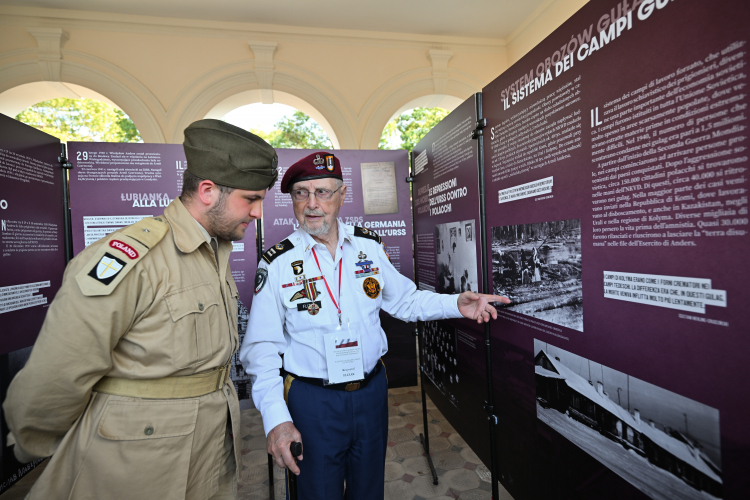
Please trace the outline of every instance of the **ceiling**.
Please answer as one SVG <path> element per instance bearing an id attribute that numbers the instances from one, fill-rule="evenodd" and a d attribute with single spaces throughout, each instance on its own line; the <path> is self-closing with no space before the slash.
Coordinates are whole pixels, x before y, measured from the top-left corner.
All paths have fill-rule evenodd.
<path id="1" fill-rule="evenodd" d="M 0 5 L 47 8 L 185 19 L 341 29 L 415 34 L 437 36 L 454 36 L 505 40 L 541 5 L 550 3 L 549 0 L 309 0 L 44 0 L 0 0 Z"/>

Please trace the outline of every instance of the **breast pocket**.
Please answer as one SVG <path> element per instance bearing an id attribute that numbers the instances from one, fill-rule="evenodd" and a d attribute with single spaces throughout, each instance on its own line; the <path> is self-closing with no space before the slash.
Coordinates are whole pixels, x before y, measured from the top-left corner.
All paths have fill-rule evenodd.
<path id="1" fill-rule="evenodd" d="M 201 364 L 209 359 L 218 352 L 221 347 L 219 341 L 220 315 L 220 301 L 209 283 L 201 283 L 178 290 L 165 296 L 173 324 L 173 361 L 176 368 L 181 369 Z"/>
<path id="2" fill-rule="evenodd" d="M 199 403 L 198 399 L 172 400 L 124 400 L 110 396 L 96 434 L 92 439 L 70 498 L 115 498 L 129 500 L 149 498 L 170 499 L 185 499 L 187 480 Z"/>

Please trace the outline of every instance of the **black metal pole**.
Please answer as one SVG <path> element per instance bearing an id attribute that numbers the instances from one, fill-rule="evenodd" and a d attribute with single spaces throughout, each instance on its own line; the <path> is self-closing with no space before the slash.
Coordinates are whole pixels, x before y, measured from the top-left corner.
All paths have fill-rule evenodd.
<path id="1" fill-rule="evenodd" d="M 256 240 L 257 260 L 256 264 L 259 264 L 264 252 L 263 243 L 263 231 L 262 218 L 255 221 L 256 233 Z M 269 453 L 267 458 L 268 464 L 269 495 L 269 500 L 275 500 L 274 483 L 274 472 L 273 474 L 274 461 L 272 455 Z"/>
<path id="2" fill-rule="evenodd" d="M 72 229 L 70 209 L 70 203 L 68 173 L 74 166 L 68 162 L 66 144 L 60 143 L 60 155 L 57 160 L 61 165 L 63 196 L 63 240 L 65 264 L 67 265 L 73 257 L 72 233 Z"/>
<path id="3" fill-rule="evenodd" d="M 477 116 L 477 126 L 474 136 L 477 140 L 477 148 L 479 171 L 480 224 L 481 257 L 482 269 L 482 285 L 483 293 L 487 294 L 491 293 L 488 277 L 489 263 L 487 252 L 486 207 L 484 173 L 483 136 L 482 130 L 486 124 L 482 110 L 482 94 L 478 92 L 475 96 L 475 101 Z M 497 478 L 498 462 L 496 445 L 497 421 L 493 400 L 492 365 L 490 323 L 484 323 L 486 360 L 487 394 L 486 408 L 490 428 L 491 460 L 490 468 L 491 478 L 492 498 L 496 500 L 499 498 L 498 482 Z"/>
<path id="4" fill-rule="evenodd" d="M 420 433 L 419 437 L 425 451 L 426 457 L 432 474 L 434 486 L 438 484 L 438 477 L 430 454 L 429 445 L 429 436 L 427 414 L 425 385 L 424 368 L 421 351 L 422 341 L 422 322 L 418 321 L 414 334 L 417 338 L 417 348 L 421 394 L 424 434 Z M 409 151 L 410 167 L 410 175 L 406 180 L 410 185 L 412 204 L 412 228 L 415 228 L 415 217 L 413 189 L 414 174 L 414 161 L 413 152 Z M 416 254 L 416 230 L 413 230 L 413 246 Z M 417 267 L 415 262 L 414 268 L 415 276 L 415 281 L 419 284 Z"/>

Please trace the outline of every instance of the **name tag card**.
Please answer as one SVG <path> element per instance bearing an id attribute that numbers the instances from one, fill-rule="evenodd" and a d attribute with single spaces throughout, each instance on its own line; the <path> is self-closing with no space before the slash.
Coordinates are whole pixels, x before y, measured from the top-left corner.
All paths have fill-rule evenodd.
<path id="1" fill-rule="evenodd" d="M 354 331 L 348 330 L 325 335 L 324 338 L 329 381 L 330 384 L 353 382 L 364 379 L 362 349 L 360 335 Z"/>

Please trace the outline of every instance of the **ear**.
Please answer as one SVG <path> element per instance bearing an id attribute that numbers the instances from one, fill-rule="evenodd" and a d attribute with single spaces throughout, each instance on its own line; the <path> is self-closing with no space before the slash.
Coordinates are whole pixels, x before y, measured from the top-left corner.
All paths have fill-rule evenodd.
<path id="1" fill-rule="evenodd" d="M 214 182 L 209 180 L 204 180 L 199 183 L 197 191 L 197 196 L 201 203 L 207 207 L 211 205 L 218 191 L 218 189 Z"/>
<path id="2" fill-rule="evenodd" d="M 341 195 L 340 208 L 343 207 L 345 200 L 346 196 L 347 186 L 344 184 L 341 189 Z"/>

